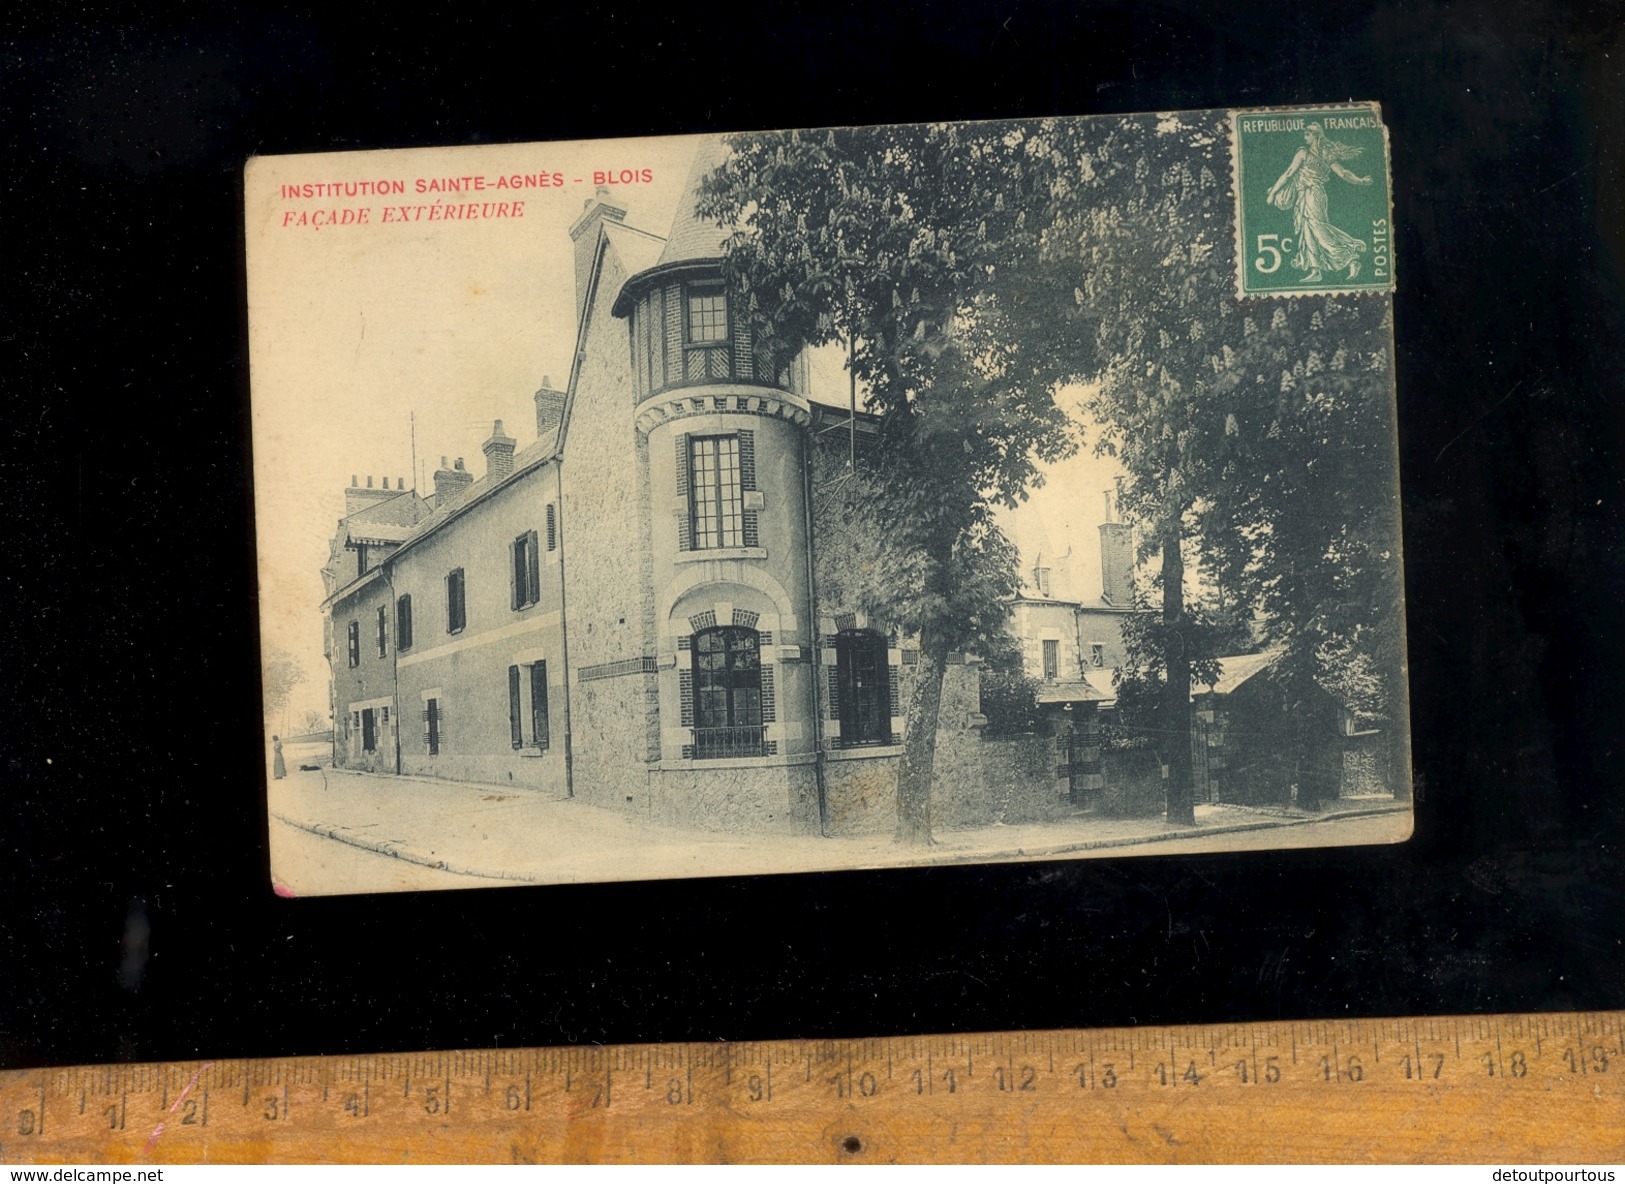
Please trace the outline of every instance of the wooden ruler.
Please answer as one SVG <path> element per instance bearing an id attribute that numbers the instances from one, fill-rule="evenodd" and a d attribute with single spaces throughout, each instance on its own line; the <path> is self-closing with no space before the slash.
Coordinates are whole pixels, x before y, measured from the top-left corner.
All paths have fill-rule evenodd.
<path id="1" fill-rule="evenodd" d="M 1406 1162 L 1585 1163 L 1625 1161 L 1625 1012 L 1029 1032 L 852 1040 L 550 1048 L 39 1069 L 0 1073 L 0 1160 L 7 1162 L 750 1162 Z"/>

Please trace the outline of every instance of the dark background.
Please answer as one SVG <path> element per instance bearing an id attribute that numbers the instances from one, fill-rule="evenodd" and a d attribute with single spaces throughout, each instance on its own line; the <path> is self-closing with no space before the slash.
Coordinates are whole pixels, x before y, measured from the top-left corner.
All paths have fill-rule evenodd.
<path id="1" fill-rule="evenodd" d="M 676 1039 L 738 1039 L 1081 1025 L 1625 1006 L 1625 795 L 1620 774 L 1621 412 L 1623 35 L 1618 6 L 1517 2 L 1205 5 L 1149 2 L 892 5 L 827 1 L 798 14 L 682 4 L 637 16 L 600 4 L 521 18 L 463 2 L 430 10 L 158 7 L 10 14 L 0 66 L 0 257 L 4 275 L 5 561 L 0 567 L 0 1064 Z M 1400 402 L 1418 810 L 1416 838 L 1391 848 L 294 900 L 271 895 L 266 864 L 239 187 L 248 154 L 875 122 L 1349 100 L 1381 100 L 1393 139 Z"/>

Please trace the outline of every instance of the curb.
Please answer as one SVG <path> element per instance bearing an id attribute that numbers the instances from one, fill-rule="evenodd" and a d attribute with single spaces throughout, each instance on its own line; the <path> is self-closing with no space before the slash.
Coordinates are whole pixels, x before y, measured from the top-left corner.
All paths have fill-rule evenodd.
<path id="1" fill-rule="evenodd" d="M 1010 857 L 1045 857 L 1085 851 L 1144 845 L 1221 835 L 1300 826 L 1359 817 L 1403 812 L 1397 808 L 1384 808 L 1340 813 L 1315 817 L 1291 818 L 1162 832 L 1145 835 L 1079 842 L 986 855 L 980 853 L 946 857 L 942 862 L 987 862 Z"/>
<path id="2" fill-rule="evenodd" d="M 1113 838 L 1062 843 L 1043 847 L 942 854 L 916 862 L 857 865 L 865 870 L 986 863 L 1019 858 L 1046 858 L 1081 852 L 1141 846 L 1189 839 L 1300 826 L 1344 819 L 1405 812 L 1406 806 L 1390 806 L 1311 817 L 1283 817 L 1271 820 Z M 537 875 L 502 870 L 494 871 L 454 863 L 381 840 L 369 840 L 337 827 L 295 819 L 274 810 L 268 812 L 271 817 L 297 829 L 376 854 L 452 874 L 522 884 L 548 884 L 568 882 L 541 878 Z M 808 871 L 823 872 L 841 868 L 820 868 Z"/>
<path id="3" fill-rule="evenodd" d="M 302 831 L 339 842 L 346 845 L 420 866 L 466 876 L 527 884 L 552 883 L 533 876 L 504 871 L 491 871 L 454 864 L 446 860 L 420 855 L 409 849 L 381 841 L 370 841 L 338 828 L 291 818 L 274 810 L 268 812 L 270 817 Z"/>

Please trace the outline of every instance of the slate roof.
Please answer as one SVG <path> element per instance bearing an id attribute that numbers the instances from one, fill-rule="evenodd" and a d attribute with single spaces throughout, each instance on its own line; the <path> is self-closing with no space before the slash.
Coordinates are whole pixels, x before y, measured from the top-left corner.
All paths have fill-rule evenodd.
<path id="1" fill-rule="evenodd" d="M 558 433 L 556 428 L 516 453 L 512 472 L 496 481 L 487 474 L 471 483 L 459 498 L 447 506 L 429 509 L 430 503 L 418 498 L 425 510 L 425 516 L 401 534 L 399 548 L 387 558 L 390 562 L 419 539 L 434 532 L 465 509 L 526 474 L 534 465 L 553 459 L 557 453 Z M 356 521 L 371 512 L 370 508 L 342 522 L 351 537 L 397 541 L 392 538 L 372 534 L 375 529 L 389 529 L 366 521 Z M 338 587 L 324 600 L 324 605 L 338 601 L 372 578 L 379 569 L 373 567 L 369 572 Z"/>
<path id="2" fill-rule="evenodd" d="M 1114 672 L 1111 668 L 1090 667 L 1084 670 L 1084 684 L 1058 682 L 1045 684 L 1036 696 L 1039 703 L 1095 701 L 1107 707 L 1115 704 L 1118 695 L 1113 684 Z M 1230 693 L 1274 664 L 1281 656 L 1283 651 L 1274 650 L 1256 654 L 1220 658 L 1221 675 L 1213 687 L 1192 680 L 1192 697 L 1212 691 L 1221 695 Z M 1089 694 L 1073 693 L 1080 685 L 1088 688 Z"/>
<path id="3" fill-rule="evenodd" d="M 1081 681 L 1064 681 L 1046 682 L 1041 685 L 1035 696 L 1038 703 L 1099 702 L 1115 698 L 1115 692 L 1103 693 L 1087 680 Z M 1109 690 L 1109 671 L 1108 676 L 1108 692 Z"/>
<path id="4" fill-rule="evenodd" d="M 429 511 L 428 503 L 413 491 L 406 491 L 393 498 L 380 500 L 359 510 L 347 520 L 353 523 L 364 522 L 386 524 L 413 525 Z"/>
<path id="5" fill-rule="evenodd" d="M 1277 662 L 1285 651 L 1269 650 L 1261 653 L 1220 658 L 1221 672 L 1219 680 L 1212 685 L 1211 690 L 1218 695 L 1229 694 Z M 1197 685 L 1193 679 L 1193 693 L 1199 693 Z M 1209 689 L 1205 684 L 1201 684 L 1201 690 Z"/>
<path id="6" fill-rule="evenodd" d="M 620 257 L 626 274 L 634 276 L 655 266 L 666 243 L 659 236 L 622 223 L 606 220 L 603 224 L 604 232 Z"/>

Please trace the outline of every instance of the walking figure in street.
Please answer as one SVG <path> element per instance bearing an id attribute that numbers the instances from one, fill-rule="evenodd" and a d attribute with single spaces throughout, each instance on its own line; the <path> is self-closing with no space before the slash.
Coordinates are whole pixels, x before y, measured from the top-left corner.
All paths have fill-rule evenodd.
<path id="1" fill-rule="evenodd" d="M 273 779 L 284 779 L 286 775 L 286 766 L 283 751 L 283 745 L 278 735 L 273 735 Z"/>
<path id="2" fill-rule="evenodd" d="M 1359 256 L 1368 250 L 1367 244 L 1333 225 L 1328 218 L 1327 181 L 1333 173 L 1350 184 L 1361 186 L 1372 184 L 1371 176 L 1358 176 L 1339 163 L 1359 156 L 1363 149 L 1326 137 L 1321 123 L 1309 123 L 1305 133 L 1306 147 L 1298 149 L 1289 165 L 1269 191 L 1266 198 L 1275 208 L 1293 211 L 1297 250 L 1290 262 L 1295 269 L 1306 272 L 1303 283 L 1321 282 L 1324 272 L 1347 271 L 1348 279 L 1354 279 L 1359 273 Z"/>

